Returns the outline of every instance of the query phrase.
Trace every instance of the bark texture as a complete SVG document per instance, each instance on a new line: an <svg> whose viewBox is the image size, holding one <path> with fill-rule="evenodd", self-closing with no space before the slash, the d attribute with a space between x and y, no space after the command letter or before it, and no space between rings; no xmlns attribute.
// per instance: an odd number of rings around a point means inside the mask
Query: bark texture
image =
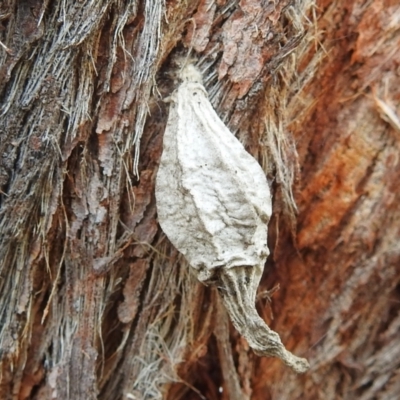
<svg viewBox="0 0 400 400"><path fill-rule="evenodd" d="M0 399L329 399L397 399L400 388L400 244L400 120L400 7L397 0L317 0L289 1L229 0L167 1L154 0L38 1L4 0L0 9ZM187 264L159 230L155 208L154 183L169 106L163 101L175 88L176 57L189 54L204 73L205 86L219 115L261 164L271 183L274 197L269 236L270 255L259 292L258 311L291 351L310 360L311 370L298 377L278 360L257 357L231 326L217 293L194 280ZM272 301L263 292L279 284Z"/></svg>

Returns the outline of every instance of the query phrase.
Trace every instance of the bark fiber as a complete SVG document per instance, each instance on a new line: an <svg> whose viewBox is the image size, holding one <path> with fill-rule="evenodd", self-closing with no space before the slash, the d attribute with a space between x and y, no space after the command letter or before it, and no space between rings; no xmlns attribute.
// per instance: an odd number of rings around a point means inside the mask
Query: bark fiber
<svg viewBox="0 0 400 400"><path fill-rule="evenodd" d="M400 6L397 0L279 0L272 2L253 0L108 0L74 1L4 0L0 5L0 399L212 399L363 399L397 399L400 392L400 205ZM155 207L154 182L162 148L162 138L168 114L168 104L163 101L176 87L176 59L189 54L203 72L205 85L218 114L262 166L273 188L273 217L269 227L270 254L259 290L258 311L291 352L310 360L311 370L299 377L277 359L257 357L230 324L217 293L196 281L188 266L159 229ZM271 299L263 292L279 284Z"/></svg>

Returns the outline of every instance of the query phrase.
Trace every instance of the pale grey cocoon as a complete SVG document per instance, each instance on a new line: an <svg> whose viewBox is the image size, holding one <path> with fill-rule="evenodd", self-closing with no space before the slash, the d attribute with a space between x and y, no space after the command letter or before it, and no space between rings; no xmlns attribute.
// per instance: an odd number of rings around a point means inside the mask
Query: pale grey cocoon
<svg viewBox="0 0 400 400"><path fill-rule="evenodd" d="M223 123L210 104L198 70L193 65L187 65L181 73L182 82L172 96L167 126L164 134L162 155L156 181L156 198L159 223L172 244L183 254L195 271L200 281L216 283L235 327L243 335L258 354L278 356L300 373L304 371L307 365L298 366L298 359L285 350L277 334L269 329L256 312L254 303L257 289L269 251L267 245L267 226L272 212L270 190L264 173L261 167ZM253 328L261 331L255 332Z"/></svg>

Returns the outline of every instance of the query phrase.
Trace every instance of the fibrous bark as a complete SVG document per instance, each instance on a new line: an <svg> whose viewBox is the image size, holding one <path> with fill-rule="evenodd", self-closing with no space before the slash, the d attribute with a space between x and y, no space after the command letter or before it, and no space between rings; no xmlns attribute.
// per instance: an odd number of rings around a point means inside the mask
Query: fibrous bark
<svg viewBox="0 0 400 400"><path fill-rule="evenodd" d="M0 9L0 399L183 398L187 399L248 398L395 399L400 391L399 370L399 222L399 122L400 6L393 0L260 2L254 0L182 1L27 1L5 0ZM220 117L263 167L273 187L273 217L268 238L272 252L261 285L264 290L281 284L271 303L259 296L258 309L287 347L310 361L311 371L299 378L273 358L257 358L242 339L230 328L215 292L195 281L184 261L159 230L155 208L154 183L168 111L163 99L175 90L173 57L189 54L206 71L205 86Z"/></svg>

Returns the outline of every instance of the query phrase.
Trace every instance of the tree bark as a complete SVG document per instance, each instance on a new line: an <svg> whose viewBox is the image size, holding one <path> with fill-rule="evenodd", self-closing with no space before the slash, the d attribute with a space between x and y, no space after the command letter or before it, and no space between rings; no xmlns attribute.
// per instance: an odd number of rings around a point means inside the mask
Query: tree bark
<svg viewBox="0 0 400 400"><path fill-rule="evenodd" d="M400 390L400 322L399 303L400 139L400 6L396 0L321 1L317 0L262 2L254 0L140 1L101 0L92 2L5 0L0 10L0 399L362 399L396 399ZM273 217L269 227L269 257L259 291L257 306L259 313L291 352L310 360L310 372L297 376L278 359L257 357L231 325L216 291L196 281L183 257L173 247L157 225L154 183L162 148L162 138L168 114L168 103L164 101L176 88L177 58L187 57L201 68L210 99L222 119L263 167L273 191ZM279 285L271 299L262 293Z"/></svg>

